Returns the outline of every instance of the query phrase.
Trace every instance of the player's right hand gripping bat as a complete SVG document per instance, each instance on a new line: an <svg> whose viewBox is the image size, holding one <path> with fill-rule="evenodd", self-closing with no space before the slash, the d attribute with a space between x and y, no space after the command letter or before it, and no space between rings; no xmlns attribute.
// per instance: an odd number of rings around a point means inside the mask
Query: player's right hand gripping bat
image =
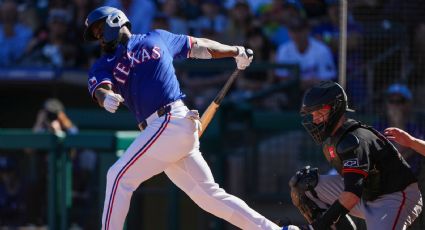
<svg viewBox="0 0 425 230"><path fill-rule="evenodd" d="M222 101L233 83L241 71L237 68L236 68L227 81L223 87L202 115L200 119L202 127L202 128L199 132L199 137L201 137L204 132L216 113ZM253 51L250 49L246 49L246 53L250 58L253 54Z"/></svg>

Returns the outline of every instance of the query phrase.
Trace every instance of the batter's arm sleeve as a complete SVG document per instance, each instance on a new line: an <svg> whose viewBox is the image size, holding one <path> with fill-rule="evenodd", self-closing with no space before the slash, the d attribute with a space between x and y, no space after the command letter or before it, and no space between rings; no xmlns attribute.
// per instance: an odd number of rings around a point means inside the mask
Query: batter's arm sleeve
<svg viewBox="0 0 425 230"><path fill-rule="evenodd" d="M235 46L231 46L220 43L216 41L205 38L190 37L191 43L191 51L190 49L189 57L207 59L208 57L211 58L221 58L234 57L238 55L238 48Z"/></svg>

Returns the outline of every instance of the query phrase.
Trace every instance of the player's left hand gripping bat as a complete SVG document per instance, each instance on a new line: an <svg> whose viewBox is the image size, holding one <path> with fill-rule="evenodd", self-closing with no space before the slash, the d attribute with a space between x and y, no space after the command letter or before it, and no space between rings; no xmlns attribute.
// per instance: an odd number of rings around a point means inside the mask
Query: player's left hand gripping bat
<svg viewBox="0 0 425 230"><path fill-rule="evenodd" d="M236 68L220 91L216 96L202 115L200 119L202 127L202 128L199 132L199 137L201 137L204 132L216 113L222 101L233 83L241 71L237 68ZM253 56L253 51L250 49L246 49L246 53L249 57Z"/></svg>

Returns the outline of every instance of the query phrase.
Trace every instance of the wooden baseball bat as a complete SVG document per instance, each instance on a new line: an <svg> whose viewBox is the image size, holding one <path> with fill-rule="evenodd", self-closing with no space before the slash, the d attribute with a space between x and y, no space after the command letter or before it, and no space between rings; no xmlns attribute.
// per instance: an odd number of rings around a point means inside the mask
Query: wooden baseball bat
<svg viewBox="0 0 425 230"><path fill-rule="evenodd" d="M202 125L202 129L199 132L199 136L200 138L210 123L218 109L222 101L233 83L241 71L237 67L232 74L230 76L223 87L216 96L215 98L210 104L207 108L202 115L200 119ZM253 51L250 49L246 49L246 53L250 58L253 54Z"/></svg>

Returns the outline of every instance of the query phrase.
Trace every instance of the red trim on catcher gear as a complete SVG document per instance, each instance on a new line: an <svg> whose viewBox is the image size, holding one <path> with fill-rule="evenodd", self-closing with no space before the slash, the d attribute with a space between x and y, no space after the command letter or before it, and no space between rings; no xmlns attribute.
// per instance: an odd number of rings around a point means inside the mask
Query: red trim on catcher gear
<svg viewBox="0 0 425 230"><path fill-rule="evenodd" d="M400 216L401 211L405 203L406 199L406 195L404 191L401 191L403 197L400 207L399 207L397 215L394 223L393 224L392 230L395 230L397 224Z"/></svg>
<svg viewBox="0 0 425 230"><path fill-rule="evenodd" d="M362 170L353 168L346 168L342 169L342 174L349 173L354 173L363 175L365 177L369 176L368 175L368 173Z"/></svg>
<svg viewBox="0 0 425 230"><path fill-rule="evenodd" d="M111 196L109 201L110 201L107 212L108 212L106 218L105 230L108 230L112 213L115 196L119 182L122 177L125 173L140 157L146 153L149 149L156 141L167 127L169 123L171 118L171 115L172 114L168 113L165 122L165 126L161 127L159 132L155 134L154 133L154 138L147 146L143 146L134 157L123 167L117 176L113 185Z"/></svg>
<svg viewBox="0 0 425 230"><path fill-rule="evenodd" d="M325 109L330 110L331 108L331 106L326 104L327 105L323 105L322 109Z"/></svg>
<svg viewBox="0 0 425 230"><path fill-rule="evenodd" d="M335 150L334 146L329 146L328 149L330 156L331 160L332 159L336 157Z"/></svg>

